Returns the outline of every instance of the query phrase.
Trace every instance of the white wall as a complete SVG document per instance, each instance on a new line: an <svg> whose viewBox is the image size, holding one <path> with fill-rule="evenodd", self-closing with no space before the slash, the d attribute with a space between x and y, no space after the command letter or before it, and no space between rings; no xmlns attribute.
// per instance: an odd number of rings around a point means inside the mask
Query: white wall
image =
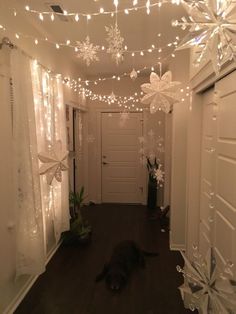
<svg viewBox="0 0 236 314"><path fill-rule="evenodd" d="M14 306L18 301L22 294L27 288L33 278L27 276L23 276L15 280L15 256L16 252L15 241L15 215L13 211L12 192L12 175L11 171L12 167L11 156L12 156L11 135L12 137L11 128L12 124L11 117L11 107L9 101L9 79L6 77L9 76L9 49L5 48L0 51L0 98L1 110L0 119L1 167L0 171L1 175L0 180L0 197L1 201L0 216L1 221L0 234L1 268L0 266L0 312L3 314L5 310L12 312ZM65 76L77 77L80 74L75 64L69 61L67 57L63 55L63 51L58 51L54 48L43 44L36 46L29 39L22 39L16 40L11 32L6 31L3 35L8 37L19 47L43 65L52 70ZM2 24L24 31L30 30L31 34L39 34L39 31L25 20L21 20L20 16L14 17L10 14L10 11L4 10L0 7L0 19ZM64 99L65 103L78 103L78 95L68 88L65 88ZM48 230L47 240L50 244L50 252L52 252L56 245L52 230Z"/></svg>
<svg viewBox="0 0 236 314"><path fill-rule="evenodd" d="M186 241L185 237L186 227L186 169L187 137L187 115L189 108L189 101L187 100L174 105L172 116L172 149L171 180L171 208L170 241L170 245L172 249L181 249L185 248ZM176 56L170 64L169 68L172 72L174 81L178 81L182 82L181 87L186 88L189 81L189 51L187 50L176 53Z"/></svg>

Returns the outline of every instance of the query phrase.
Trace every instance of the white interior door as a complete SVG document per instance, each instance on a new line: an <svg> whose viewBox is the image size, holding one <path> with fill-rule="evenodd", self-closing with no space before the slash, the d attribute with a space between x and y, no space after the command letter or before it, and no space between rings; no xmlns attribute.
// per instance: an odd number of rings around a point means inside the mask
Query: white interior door
<svg viewBox="0 0 236 314"><path fill-rule="evenodd" d="M139 160L139 142L138 138L142 135L142 113L130 113L128 118L122 125L120 118L121 117L120 113L102 113L102 192L102 202L121 203L141 203L142 195L141 172L142 166Z"/></svg>
<svg viewBox="0 0 236 314"><path fill-rule="evenodd" d="M236 79L236 72L233 72L218 82L217 81L215 89L219 94L219 99L216 100L217 104L213 104L213 93L209 92L205 96L203 126L202 172L201 207L200 248L204 251L211 239L215 248L218 265L223 266L229 261L233 262L236 266L236 168L236 87L235 83ZM235 273L235 265L233 271Z"/></svg>

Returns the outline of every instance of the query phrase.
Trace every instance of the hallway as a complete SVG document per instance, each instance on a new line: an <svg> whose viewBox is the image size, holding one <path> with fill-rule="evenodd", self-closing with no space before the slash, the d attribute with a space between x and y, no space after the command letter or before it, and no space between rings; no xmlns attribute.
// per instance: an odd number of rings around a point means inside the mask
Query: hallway
<svg viewBox="0 0 236 314"><path fill-rule="evenodd" d="M40 276L26 297L15 312L17 314L92 314L177 314L192 313L188 310L185 310L177 287L182 284L183 278L176 272L176 265L183 263L180 254L169 250L169 239L168 232L161 233L158 221L147 220L146 213L146 207L138 205L107 205L84 206L83 213L93 228L92 240L91 244L85 247L60 247L48 265L45 273ZM123 291L115 295L106 289L104 282L95 283L94 279L110 256L112 248L117 242L129 239L135 240L143 248L150 251L158 251L160 255L154 258L146 258L146 268L135 271Z"/></svg>

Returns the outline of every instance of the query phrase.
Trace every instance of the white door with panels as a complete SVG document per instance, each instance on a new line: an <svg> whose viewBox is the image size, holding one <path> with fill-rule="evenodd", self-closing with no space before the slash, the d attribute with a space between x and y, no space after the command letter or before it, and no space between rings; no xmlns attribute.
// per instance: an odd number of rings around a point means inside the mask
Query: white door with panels
<svg viewBox="0 0 236 314"><path fill-rule="evenodd" d="M142 166L139 160L139 137L142 136L142 113L130 113L128 119L122 122L120 113L102 113L102 159L102 202L113 203L141 203L142 197L142 183L141 178Z"/></svg>
<svg viewBox="0 0 236 314"><path fill-rule="evenodd" d="M219 267L224 266L230 261L236 265L236 83L236 72L233 72L215 84L215 90L217 93L214 97L212 92L205 96L203 123L202 175L201 182L202 187L201 192L201 215L200 238L200 247L202 251L205 251L211 239L214 246ZM236 273L235 265L232 272ZM212 100L215 99L216 105Z"/></svg>

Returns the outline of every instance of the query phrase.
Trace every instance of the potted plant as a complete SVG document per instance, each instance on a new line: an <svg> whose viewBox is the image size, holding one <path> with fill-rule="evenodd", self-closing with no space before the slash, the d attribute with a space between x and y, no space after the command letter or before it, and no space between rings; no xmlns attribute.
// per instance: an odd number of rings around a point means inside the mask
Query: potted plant
<svg viewBox="0 0 236 314"><path fill-rule="evenodd" d="M84 199L85 199L84 194L84 187L82 186L79 192L70 192L69 196L70 212L71 219L70 220L70 230L63 233L63 240L64 244L85 244L89 242L91 238L91 235L92 229L88 222L84 220L81 213L81 209Z"/></svg>

